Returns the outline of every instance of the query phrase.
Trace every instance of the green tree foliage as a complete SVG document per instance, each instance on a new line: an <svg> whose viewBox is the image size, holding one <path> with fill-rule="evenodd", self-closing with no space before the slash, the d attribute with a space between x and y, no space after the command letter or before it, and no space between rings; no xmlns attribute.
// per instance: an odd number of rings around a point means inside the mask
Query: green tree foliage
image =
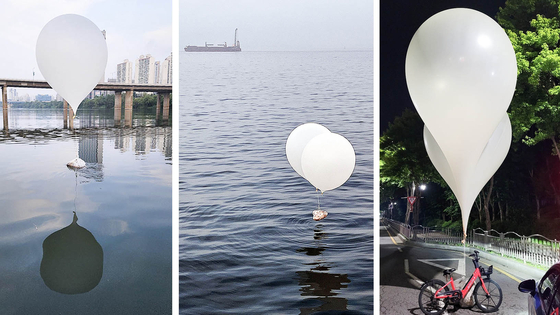
<svg viewBox="0 0 560 315"><path fill-rule="evenodd" d="M41 101L33 101L31 102L14 102L10 103L11 107L14 108L28 108L47 109L52 109L63 108L63 102L61 101L39 102Z"/></svg>
<svg viewBox="0 0 560 315"><path fill-rule="evenodd" d="M531 21L539 14L542 16L550 18L558 15L558 0L508 0L504 8L500 8L499 12L496 17L499 24L506 30L521 31L526 31L531 30Z"/></svg>
<svg viewBox="0 0 560 315"><path fill-rule="evenodd" d="M423 139L423 123L419 116L416 112L406 109L401 116L396 118L389 126L387 130L380 139L380 174L382 191L391 191L395 188L405 188L407 196L417 196L417 202L415 205L415 209L420 205L421 189L414 189L420 184L429 182L442 181L442 180L430 161L425 149ZM414 224L418 224L420 215L419 211L414 210Z"/></svg>
<svg viewBox="0 0 560 315"><path fill-rule="evenodd" d="M92 99L87 99L83 100L79 107L81 109L100 109L113 108L114 106L114 95L107 95L105 96L99 96Z"/></svg>
<svg viewBox="0 0 560 315"><path fill-rule="evenodd" d="M560 1L540 0L527 1L509 0L498 15L498 21L505 28L515 50L518 66L518 76L516 90L509 110L513 131L514 141L522 140L526 145L534 145L544 140L551 140L556 154L559 153L556 139L560 132L560 26L558 18L558 5Z"/></svg>

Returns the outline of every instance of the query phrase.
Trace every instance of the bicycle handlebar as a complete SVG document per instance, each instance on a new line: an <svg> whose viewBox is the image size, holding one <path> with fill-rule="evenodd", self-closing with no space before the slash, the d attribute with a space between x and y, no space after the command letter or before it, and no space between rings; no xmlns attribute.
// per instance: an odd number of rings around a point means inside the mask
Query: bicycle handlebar
<svg viewBox="0 0 560 315"><path fill-rule="evenodd" d="M474 257L474 260L478 261L479 259L478 255L479 251L475 250L474 249L474 254L470 254L469 257Z"/></svg>

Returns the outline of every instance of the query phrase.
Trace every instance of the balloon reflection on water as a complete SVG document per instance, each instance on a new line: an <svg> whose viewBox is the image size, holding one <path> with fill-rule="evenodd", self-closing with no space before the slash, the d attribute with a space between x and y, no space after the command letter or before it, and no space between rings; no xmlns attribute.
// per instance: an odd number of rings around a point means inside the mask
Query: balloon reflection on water
<svg viewBox="0 0 560 315"><path fill-rule="evenodd" d="M40 274L46 286L53 291L65 294L78 294L88 292L98 285L102 277L103 271L103 249L91 232L77 224L78 217L74 211L73 221L70 225L49 235L43 242L43 256L40 268Z"/></svg>
<svg viewBox="0 0 560 315"><path fill-rule="evenodd" d="M328 248L320 243L329 235L323 232L322 225L318 224L314 230L314 239L317 243L317 247L303 247L297 250L297 252L302 252L309 256L315 257L314 261L306 265L314 266L310 270L298 271L296 273L302 297L315 297L306 300L306 306L300 308L300 314L312 314L319 311L342 311L347 310L348 302L346 298L337 297L338 293L336 290L347 288L347 284L351 282L346 274L337 274L328 272L331 268L330 264L324 260L323 253ZM320 303L317 305L314 303L307 303L313 301Z"/></svg>

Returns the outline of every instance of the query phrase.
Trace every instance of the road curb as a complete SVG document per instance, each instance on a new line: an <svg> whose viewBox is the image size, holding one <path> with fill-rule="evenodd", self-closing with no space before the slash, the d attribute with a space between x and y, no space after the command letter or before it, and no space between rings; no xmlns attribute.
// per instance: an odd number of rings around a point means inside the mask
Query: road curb
<svg viewBox="0 0 560 315"><path fill-rule="evenodd" d="M534 279L538 281L541 279L545 272L545 271L529 265L518 262L510 258L504 257L497 254L487 252L481 249L475 249L479 251L479 257L483 260L480 262L485 262L491 264L495 264L497 268L499 268L512 275L522 281L528 279ZM447 245L426 243L406 240L405 243L411 246L431 248L449 250L463 253L463 247ZM467 250L472 252L475 248L469 246Z"/></svg>

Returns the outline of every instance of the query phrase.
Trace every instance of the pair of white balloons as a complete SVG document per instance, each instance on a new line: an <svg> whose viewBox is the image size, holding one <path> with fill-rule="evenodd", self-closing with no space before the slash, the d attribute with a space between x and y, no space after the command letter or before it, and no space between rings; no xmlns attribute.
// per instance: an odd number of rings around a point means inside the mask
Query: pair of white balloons
<svg viewBox="0 0 560 315"><path fill-rule="evenodd" d="M290 134L286 143L286 155L289 162L293 169L301 176L306 179L314 186L323 192L337 188L346 182L353 172L355 165L355 153L351 144L347 139L340 135L335 133L331 133L327 128L319 124L313 123L306 123L295 128Z"/></svg>
<svg viewBox="0 0 560 315"><path fill-rule="evenodd" d="M433 164L453 191L460 205L464 232L466 232L470 211L477 195L505 159L511 143L511 125L506 111L512 99L517 79L517 66L515 54L511 43L504 30L491 18L475 10L460 8L447 10L436 14L424 22L413 36L407 52L405 68L406 80L411 98L420 116L425 123L424 138L426 149Z"/></svg>
<svg viewBox="0 0 560 315"><path fill-rule="evenodd" d="M107 62L107 46L103 34L93 22L82 16L74 14L67 14L56 17L46 24L38 36L36 47L36 58L40 71L52 88L67 101L75 113L82 100L92 91L102 78Z"/></svg>

